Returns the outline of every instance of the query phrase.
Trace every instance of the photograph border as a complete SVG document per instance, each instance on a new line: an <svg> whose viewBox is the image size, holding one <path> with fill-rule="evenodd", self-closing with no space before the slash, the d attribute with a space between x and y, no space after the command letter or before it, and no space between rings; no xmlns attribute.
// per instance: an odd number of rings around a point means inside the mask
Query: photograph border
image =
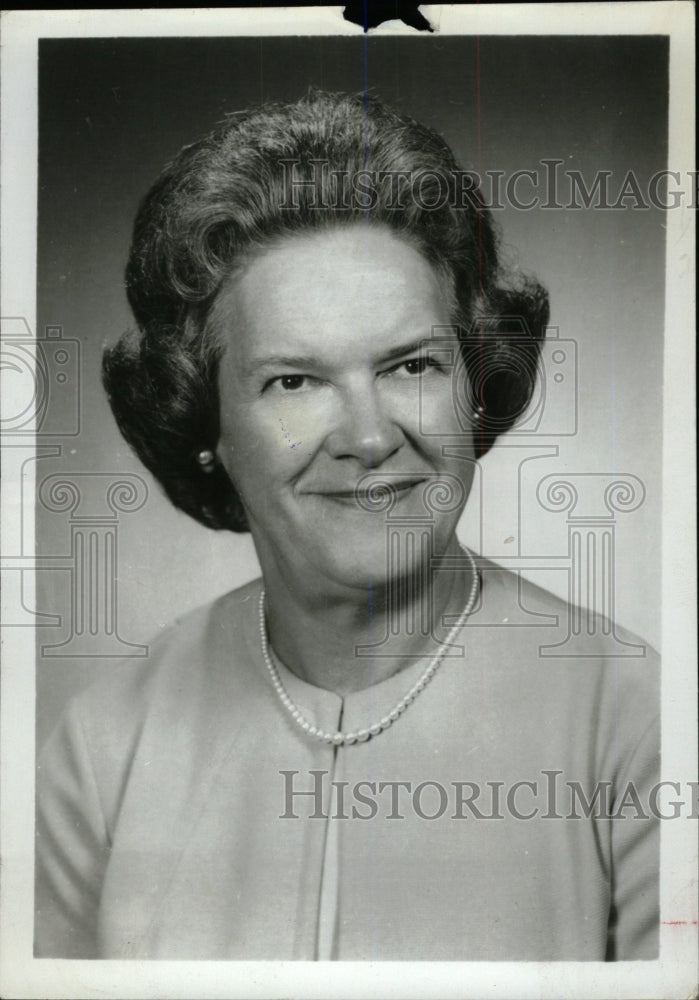
<svg viewBox="0 0 699 1000"><path fill-rule="evenodd" d="M697 989L696 825L689 821L661 824L661 957L658 961L613 963L537 962L410 963L138 961L86 961L33 958L34 794L35 637L32 629L3 629L1 764L2 825L1 829L0 994L7 998L174 997L445 997L685 997ZM662 779L696 783L696 530L694 289L696 180L694 170L694 8L690 2L423 6L424 16L444 35L668 34L670 41L669 169L680 171L686 194L683 206L667 213L663 436L662 621L663 628ZM362 29L342 19L342 7L241 10L8 11L2 17L2 258L1 317L23 317L31 331L36 329L37 54L39 38L318 34L362 36ZM23 482L2 481L2 550L16 551L13 542L21 531L24 547L33 550L33 510L23 509L23 498L34 496L33 463L28 462ZM413 34L409 27L393 21L378 28L379 33ZM34 583L28 572L23 598L33 607ZM2 405L13 412L10 383Z"/></svg>

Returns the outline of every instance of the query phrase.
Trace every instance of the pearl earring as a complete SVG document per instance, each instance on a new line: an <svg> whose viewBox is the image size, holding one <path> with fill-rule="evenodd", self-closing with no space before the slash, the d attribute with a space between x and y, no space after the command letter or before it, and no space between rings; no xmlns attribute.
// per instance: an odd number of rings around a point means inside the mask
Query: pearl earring
<svg viewBox="0 0 699 1000"><path fill-rule="evenodd" d="M205 449L197 454L197 461L205 473L209 473L213 471L214 468L215 458L214 452L210 449Z"/></svg>
<svg viewBox="0 0 699 1000"><path fill-rule="evenodd" d="M478 405L474 411L472 418L473 422L477 422L481 420L485 413L485 407L482 405Z"/></svg>

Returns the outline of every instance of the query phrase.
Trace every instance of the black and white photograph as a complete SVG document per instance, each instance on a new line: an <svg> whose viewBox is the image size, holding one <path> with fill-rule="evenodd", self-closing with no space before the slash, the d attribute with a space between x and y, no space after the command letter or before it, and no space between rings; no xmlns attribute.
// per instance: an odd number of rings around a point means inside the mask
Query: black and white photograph
<svg viewBox="0 0 699 1000"><path fill-rule="evenodd" d="M681 997L697 989L697 849L694 336L693 8L688 4L405 6L404 17L367 3L340 8L9 12L3 16L3 799L3 997L525 996Z"/></svg>

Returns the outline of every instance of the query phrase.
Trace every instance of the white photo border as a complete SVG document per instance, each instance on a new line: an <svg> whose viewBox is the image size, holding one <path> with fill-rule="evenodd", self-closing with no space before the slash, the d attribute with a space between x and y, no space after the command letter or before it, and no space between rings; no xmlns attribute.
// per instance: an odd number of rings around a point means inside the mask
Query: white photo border
<svg viewBox="0 0 699 1000"><path fill-rule="evenodd" d="M657 997L690 996L697 987L696 827L693 822L662 824L661 957L658 961L623 963L458 963L154 962L82 961L33 958L33 889L35 650L32 629L4 629L2 685L2 909L0 915L0 992L4 997L55 998L342 997ZM341 7L328 8L35 11L8 11L2 20L2 317L24 317L32 330L36 322L37 60L39 38L249 35L361 35L361 29L343 20ZM662 769L665 780L696 781L696 679L694 313L694 216L690 191L682 208L667 213L663 468L663 744ZM441 34L501 34L670 35L669 165L689 182L694 146L694 8L690 2L423 6L423 13ZM6 551L20 529L31 543L33 511L22 511L22 496L33 497L32 478L2 484L2 528ZM413 33L394 21L378 30L383 33ZM24 597L32 602L31 583ZM11 413L12 398L3 399Z"/></svg>

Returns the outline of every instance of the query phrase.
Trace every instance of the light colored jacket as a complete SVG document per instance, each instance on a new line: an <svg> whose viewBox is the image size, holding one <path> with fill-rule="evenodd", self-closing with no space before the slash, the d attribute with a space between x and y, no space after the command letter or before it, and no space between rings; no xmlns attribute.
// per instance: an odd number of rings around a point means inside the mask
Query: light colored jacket
<svg viewBox="0 0 699 1000"><path fill-rule="evenodd" d="M463 650L446 658L434 679L396 723L373 740L336 750L306 737L281 705L261 658L257 615L259 580L182 619L156 642L148 659L117 667L74 700L41 754L38 781L36 955L64 957L215 959L578 960L654 958L658 947L658 823L628 802L630 782L645 812L659 766L657 658L608 656L609 634L590 639L588 657L543 656L540 648L565 637L569 614L563 602L487 563L481 605L458 639ZM310 686L280 666L283 683L304 714L325 729L364 727L390 710L425 668L424 660L365 690L344 697ZM606 795L609 813L628 803L616 819L596 814ZM342 804L329 796L345 781Z"/></svg>

